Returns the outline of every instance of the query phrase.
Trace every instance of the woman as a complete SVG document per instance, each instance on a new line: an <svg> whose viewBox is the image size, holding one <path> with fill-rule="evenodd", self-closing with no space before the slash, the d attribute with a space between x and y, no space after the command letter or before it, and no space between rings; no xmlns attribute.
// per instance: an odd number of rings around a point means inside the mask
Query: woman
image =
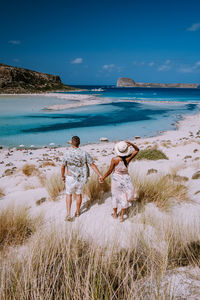
<svg viewBox="0 0 200 300"><path fill-rule="evenodd" d="M112 158L110 166L107 172L100 179L101 184L105 179L108 176L112 173L111 187L112 197L113 213L112 215L116 220L117 216L117 212L118 204L120 204L121 208L120 222L124 221L123 217L126 209L129 202L134 199L134 190L132 182L129 174L128 173L128 166L131 160L136 156L140 149L132 143L123 141L116 144L114 149L117 156ZM135 151L132 151L134 147Z"/></svg>

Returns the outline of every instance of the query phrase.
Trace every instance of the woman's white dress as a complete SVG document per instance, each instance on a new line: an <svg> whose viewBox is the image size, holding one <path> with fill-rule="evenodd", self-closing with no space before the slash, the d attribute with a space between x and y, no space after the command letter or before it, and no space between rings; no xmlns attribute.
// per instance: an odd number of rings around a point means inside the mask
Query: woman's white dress
<svg viewBox="0 0 200 300"><path fill-rule="evenodd" d="M116 165L114 171L112 174L111 184L112 200L112 204L113 208L117 208L119 204L121 208L126 208L130 205L128 205L128 201L130 201L134 199L134 189L130 176L128 172L128 167L126 167L123 161L120 161L117 166Z"/></svg>

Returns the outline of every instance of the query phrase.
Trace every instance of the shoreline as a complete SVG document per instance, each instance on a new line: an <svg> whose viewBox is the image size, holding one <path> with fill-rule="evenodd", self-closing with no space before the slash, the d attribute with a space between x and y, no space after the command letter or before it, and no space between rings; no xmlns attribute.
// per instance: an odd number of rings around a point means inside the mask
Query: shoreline
<svg viewBox="0 0 200 300"><path fill-rule="evenodd" d="M56 226L67 226L64 222L66 211L64 190L58 197L57 201L52 201L45 186L40 181L37 175L28 176L22 172L24 165L33 166L43 176L48 179L54 174L60 174L60 169L67 146L55 147L53 145L45 148L29 149L23 149L18 150L15 148L8 149L4 148L0 150L0 185L5 196L1 197L0 206L2 208L13 204L18 205L28 205L31 214L36 215L40 213L44 213L45 222L50 225L53 221ZM140 150L153 149L159 149L166 155L168 159L150 160L138 160L134 161L131 167L133 173L148 179L155 178L150 176L164 176L170 174L175 174L187 178L186 184L189 190L190 199L200 205L199 194L199 190L200 178L196 180L192 178L194 174L199 172L200 160L200 113L194 115L184 116L184 118L176 123L176 129L162 132L162 134L151 137L147 137L136 140L130 139L138 146ZM127 219L122 225L111 218L111 196L107 194L104 203L95 202L91 208L83 212L78 220L76 219L72 224L72 226L84 225L81 228L85 237L89 236L101 244L108 240L112 237L115 230L123 230L132 226L131 220ZM101 142L82 145L81 143L81 148L88 152L93 158L97 166L102 170L107 169L114 154L113 150L114 146L114 142ZM75 201L72 202L72 216L76 208ZM44 203L38 206L37 202L43 198ZM148 175L149 170L157 172L157 174ZM83 206L87 202L87 198L83 198ZM188 203L184 208L186 213L188 212ZM137 215L133 221L137 223ZM102 226L102 216L105 221ZM175 209L180 209L180 206L176 206ZM101 226L102 232L98 230ZM91 176L93 172L91 169Z"/></svg>
<svg viewBox="0 0 200 300"><path fill-rule="evenodd" d="M46 107L41 110L49 111L53 111L60 110L57 108L64 109L71 109L71 108L97 105L105 103L126 102L132 102L150 104L156 104L158 103L176 105L181 105L190 103L192 102L183 102L175 101L177 102L167 101L140 100L130 99L126 99L118 100L111 98L102 98L98 97L94 94L95 95L81 94L62 94L50 93L46 93L41 96L46 97L55 97L59 99L64 99L73 101L75 103L57 104ZM191 114L187 115L183 114L175 116L177 120L173 123L169 124L169 126L173 125L174 129L172 129L161 131L156 131L152 134L151 132L148 136L141 137L140 140L162 137L167 132L178 132L180 122L185 121L192 116L192 120L196 116L200 115L197 111L195 114ZM26 145L20 148L20 144L14 145L9 146L1 144L0 145L4 149L16 149L20 150L22 149L33 150L47 148L61 148L67 146L57 143L52 147L47 144L40 145L32 147L28 145L27 147ZM106 144L99 140L99 141L92 143L94 142L86 143L81 144L84 146L91 145L97 145ZM116 138L112 141L105 142L107 144L112 143L112 144L122 139ZM31 94L29 96L38 96L41 94ZM27 94L21 94L21 96L27 96ZM17 95L11 95L14 97ZM106 139L108 137L105 135ZM197 103L198 106L200 103ZM187 125L190 126L190 124Z"/></svg>
<svg viewBox="0 0 200 300"><path fill-rule="evenodd" d="M190 115L181 115L179 120L178 120L174 123L175 129L171 130L160 131L160 134L156 134L152 136L142 137L134 140L138 141L136 143L144 142L147 140L155 139L159 140L163 138L167 138L174 137L178 138L178 135L182 136L183 135L184 135L188 132L190 132L190 127L194 128L196 126L197 128L195 129L200 130L200 112L196 113L198 114ZM10 146L8 147L0 144L1 150L11 151L10 150L16 151L29 150L34 151L41 150L58 149L58 150L63 148L70 147L70 145L67 141L65 145L51 145L33 146L35 147L28 146L20 147L20 145L16 146ZM92 143L81 143L81 147L85 147L102 146L102 145L107 146L113 145L118 142L122 140L123 139L116 139L118 140L110 141L101 141ZM199 121L199 126L198 124L196 121ZM199 136L199 140L200 142L200 138Z"/></svg>
<svg viewBox="0 0 200 300"><path fill-rule="evenodd" d="M119 102L139 103L150 104L159 104L157 103L164 104L178 105L189 104L193 104L200 105L200 102L196 101L186 101L180 102L182 101L164 100L159 100L137 99L131 99L127 98L123 99L111 97L99 97L99 94L75 94L71 92L73 91L69 91L65 93L57 93L51 92L47 93L23 94L0 94L0 100L2 95L2 97L36 97L40 96L47 97L54 97L58 99L66 100L67 101L69 100L75 102L73 103L59 104L55 104L44 107L43 110L48 111L58 111L65 110L78 107L83 107L93 105L95 105ZM80 92L82 91L84 90L80 90ZM77 92L79 91L74 91Z"/></svg>

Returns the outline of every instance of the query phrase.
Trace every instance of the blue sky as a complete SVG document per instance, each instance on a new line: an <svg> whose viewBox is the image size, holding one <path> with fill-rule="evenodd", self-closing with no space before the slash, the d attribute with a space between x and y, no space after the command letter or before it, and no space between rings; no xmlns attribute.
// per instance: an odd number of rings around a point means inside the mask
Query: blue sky
<svg viewBox="0 0 200 300"><path fill-rule="evenodd" d="M39 0L11 0L1 3L0 34L0 62L43 72L60 75L63 82L70 84L115 84L119 77L129 77L139 82L189 82L200 82L200 0L139 0L121 1L103 0L99 1L91 0L70 0L63 1Z"/></svg>

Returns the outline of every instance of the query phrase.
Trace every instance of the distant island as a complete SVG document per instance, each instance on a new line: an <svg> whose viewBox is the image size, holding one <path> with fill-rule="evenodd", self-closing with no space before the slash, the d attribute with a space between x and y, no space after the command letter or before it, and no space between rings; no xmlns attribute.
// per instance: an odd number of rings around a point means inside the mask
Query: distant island
<svg viewBox="0 0 200 300"><path fill-rule="evenodd" d="M16 67L11 66L0 63L0 94L4 94L9 93L7 94L30 93L39 93L53 91L64 91L75 90L71 87L63 84L59 76L34 71L27 69Z"/></svg>
<svg viewBox="0 0 200 300"><path fill-rule="evenodd" d="M163 88L200 88L200 84L196 84L178 83L171 84L165 83L140 83L136 82L130 78L122 78L122 77L118 79L117 83L117 87L146 87Z"/></svg>

